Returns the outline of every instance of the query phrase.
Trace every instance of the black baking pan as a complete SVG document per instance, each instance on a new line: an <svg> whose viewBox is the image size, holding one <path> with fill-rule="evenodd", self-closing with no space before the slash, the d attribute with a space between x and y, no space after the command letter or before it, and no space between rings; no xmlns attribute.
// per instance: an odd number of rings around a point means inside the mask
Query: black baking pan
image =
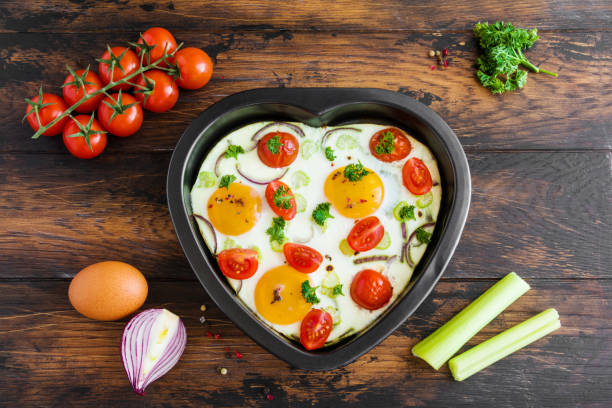
<svg viewBox="0 0 612 408"><path fill-rule="evenodd" d="M457 137L441 117L424 105L410 97L388 90L359 88L263 88L243 92L226 97L203 112L191 123L178 142L171 159L167 179L167 196L170 213L178 239L191 266L205 290L222 311L239 327L260 345L294 367L309 370L330 370L350 363L382 341L411 316L432 290L442 275L458 243L467 217L471 194L470 172L465 154ZM219 269L214 255L208 250L191 212L190 190L197 177L200 166L210 149L226 134L249 123L268 120L291 121L302 122L311 126L334 126L355 123L376 123L393 125L402 128L427 145L436 157L440 171L443 194L437 224L430 244L417 267L407 288L386 311L366 330L329 347L310 352L271 329L239 300Z"/></svg>

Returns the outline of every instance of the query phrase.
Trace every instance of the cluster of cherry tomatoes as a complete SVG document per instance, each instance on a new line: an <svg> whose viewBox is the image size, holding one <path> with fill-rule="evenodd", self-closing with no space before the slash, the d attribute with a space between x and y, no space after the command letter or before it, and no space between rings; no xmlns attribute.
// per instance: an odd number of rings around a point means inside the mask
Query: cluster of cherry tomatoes
<svg viewBox="0 0 612 408"><path fill-rule="evenodd" d="M192 90L200 88L210 81L213 69L210 57L201 49L190 47L177 50L177 42L170 32L160 27L153 27L142 33L137 43L131 45L135 48L117 46L108 48L99 60L98 74L88 69L71 70L62 87L63 98L57 95L40 91L38 96L28 101L26 112L28 122L34 131L47 125L60 116L69 108L80 102L72 111L78 115L67 115L41 134L48 136L62 135L65 146L73 156L86 159L96 157L105 149L107 142L107 132L119 137L130 136L139 130L143 121L143 108L153 112L164 112L170 110L178 100L179 87ZM155 65L138 75L103 92L101 90L111 82L115 83L136 73L142 65Z"/></svg>

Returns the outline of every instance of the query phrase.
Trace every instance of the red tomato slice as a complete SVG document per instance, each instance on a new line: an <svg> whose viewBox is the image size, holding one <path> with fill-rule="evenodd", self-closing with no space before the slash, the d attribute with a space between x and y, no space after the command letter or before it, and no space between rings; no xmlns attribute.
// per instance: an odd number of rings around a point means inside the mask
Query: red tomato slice
<svg viewBox="0 0 612 408"><path fill-rule="evenodd" d="M377 246L384 236L384 228L379 219L375 216L370 216L358 221L353 227L349 233L347 240L350 247L355 251L362 252L372 249Z"/></svg>
<svg viewBox="0 0 612 408"><path fill-rule="evenodd" d="M415 195L423 195L430 191L432 187L432 177L426 165L419 158L412 158L407 160L403 167L402 172L403 183L408 190Z"/></svg>
<svg viewBox="0 0 612 408"><path fill-rule="evenodd" d="M269 167L276 168L285 167L291 164L297 157L299 149L299 143L295 136L289 133L283 132L272 132L267 134L259 141L257 146L258 150L258 156L263 163Z"/></svg>
<svg viewBox="0 0 612 408"><path fill-rule="evenodd" d="M302 321L300 329L300 343L308 350L313 350L322 347L329 336L333 327L333 321L331 316L329 313L319 309L311 309Z"/></svg>
<svg viewBox="0 0 612 408"><path fill-rule="evenodd" d="M399 128L390 127L381 130L374 134L370 140L369 147L372 155L373 155L378 159L385 162L391 162L403 159L409 155L412 147L408 138ZM393 136L392 145L388 144L384 136L390 132ZM385 151L389 151L389 153L385 153Z"/></svg>
<svg viewBox="0 0 612 408"><path fill-rule="evenodd" d="M254 275L258 267L258 256L257 251L250 249L233 248L233 249L224 250L218 254L218 262L222 272L226 276L233 279L242 280L249 278Z"/></svg>
<svg viewBox="0 0 612 408"><path fill-rule="evenodd" d="M280 181L273 181L267 185L265 192L265 197L270 208L279 216L288 221L294 218L297 212L297 208L294 196L290 188L284 183ZM282 188L280 192L277 191Z"/></svg>
<svg viewBox="0 0 612 408"><path fill-rule="evenodd" d="M283 251L287 261L290 266L303 273L311 273L318 269L324 259L321 254L313 248L303 245L291 243L286 243L283 247Z"/></svg>
<svg viewBox="0 0 612 408"><path fill-rule="evenodd" d="M393 292L392 287L388 279L380 273L374 270L368 269L359 272L354 276L350 290L353 301L363 308L370 310L375 310L381 308L389 302Z"/></svg>

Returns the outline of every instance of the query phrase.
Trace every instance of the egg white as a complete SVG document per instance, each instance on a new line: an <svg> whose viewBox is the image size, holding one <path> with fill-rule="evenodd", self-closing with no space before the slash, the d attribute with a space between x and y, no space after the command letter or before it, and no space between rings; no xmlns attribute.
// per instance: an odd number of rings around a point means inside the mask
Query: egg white
<svg viewBox="0 0 612 408"><path fill-rule="evenodd" d="M330 264L342 283L344 296L329 297L317 292L321 302L313 307L324 309L329 306L336 308L341 322L335 325L326 344L330 344L343 337L364 330L384 312L404 290L410 281L413 271L406 263L399 263L399 257L403 243L400 223L393 217L393 209L400 200L415 205L418 198L402 185L402 167L407 159L417 157L427 165L434 182L432 202L426 209L415 209L416 220L406 221L408 234L424 223L437 220L442 194L439 170L434 156L424 144L408 135L413 150L405 159L389 163L378 160L368 152L371 135L388 126L372 124L356 124L351 126L361 132L349 130L334 132L325 142L325 146L333 147L336 157L332 164L325 156L321 141L323 134L334 127L314 128L301 123L292 123L301 128L306 136L302 138L286 125L274 125L264 132L281 131L294 134L300 143L300 153L281 180L290 186L293 192L306 198L306 209L287 222L285 233L291 243L310 239L305 244L319 251L325 258L318 270L308 275L313 286L319 286L328 273L325 268ZM381 176L384 186L384 198L379 208L372 214L378 217L391 238L391 245L383 250L374 249L355 256L346 256L339 250L339 243L347 236L355 221L341 215L332 207L330 211L334 218L328 219L326 229L312 222L312 212L319 203L328 202L323 189L325 180L331 171L357 161ZM276 216L265 201L265 186L248 182L235 170L238 163L242 172L260 180L271 179L282 173L284 169L273 169L266 166L259 160L252 137L257 131L271 122L258 122L239 128L224 137L210 150L199 171L213 173L217 158L225 152L229 144L242 145L248 152L238 155L238 159L225 158L220 161L218 168L220 176L229 174L236 175L236 182L244 183L254 188L262 198L261 218L249 232L232 238L216 231L218 251L232 247L257 247L261 254L258 270L251 278L241 281L228 279L241 301L260 317L255 306L254 293L259 278L269 270L286 262L283 253L273 251L265 232ZM351 299L350 288L353 276L365 268L379 270L388 277L393 288L393 296L386 306L373 312L360 307ZM218 186L218 178L213 186L207 188L198 176L191 192L192 212L207 218L207 201ZM293 339L299 339L300 322L288 325L268 324L279 332ZM374 255L397 255L388 268L385 261L354 265L354 259ZM199 228L210 250L215 250L214 238L205 223L198 219ZM295 173L302 170L311 180L307 186L295 187ZM412 258L417 264L428 246L424 244L412 250ZM306 160L303 156L305 145L316 146L316 151Z"/></svg>

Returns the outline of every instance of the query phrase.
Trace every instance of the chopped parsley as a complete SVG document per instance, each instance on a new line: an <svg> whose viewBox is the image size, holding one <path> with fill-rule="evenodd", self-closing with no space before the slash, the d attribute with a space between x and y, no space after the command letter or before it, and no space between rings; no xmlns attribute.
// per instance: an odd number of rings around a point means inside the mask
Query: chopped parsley
<svg viewBox="0 0 612 408"><path fill-rule="evenodd" d="M286 210L291 209L292 205L290 201L292 197L291 193L288 187L284 186L280 186L274 193L273 197L273 201L275 206Z"/></svg>
<svg viewBox="0 0 612 408"><path fill-rule="evenodd" d="M413 205L407 205L402 207L399 211L399 217L402 221L410 219L415 220L416 220L415 213L414 215L415 206Z"/></svg>
<svg viewBox="0 0 612 408"><path fill-rule="evenodd" d="M283 244L285 240L284 229L286 222L282 217L276 217L272 219L272 226L266 230L266 234L270 235L270 243L275 241L279 244Z"/></svg>
<svg viewBox="0 0 612 408"><path fill-rule="evenodd" d="M339 284L335 286L334 287L332 290L332 294L334 297L340 295L344 296L344 295L342 291L342 284Z"/></svg>
<svg viewBox="0 0 612 408"><path fill-rule="evenodd" d="M330 161L334 161L336 158L334 154L334 150L330 147L326 147L325 151L325 155L328 160Z"/></svg>
<svg viewBox="0 0 612 408"><path fill-rule="evenodd" d="M330 218L334 218L329 212L331 204L327 202L325 203L319 203L312 213L312 217L316 224L321 225L319 226L324 226L326 219Z"/></svg>
<svg viewBox="0 0 612 408"><path fill-rule="evenodd" d="M422 243L428 244L430 242L432 234L426 231L421 227L418 227L416 231L416 238Z"/></svg>
<svg viewBox="0 0 612 408"><path fill-rule="evenodd" d="M238 154L240 154L245 153L245 152L242 146L238 145L234 145L230 144L225 152L224 158L233 158L237 159Z"/></svg>
<svg viewBox="0 0 612 408"><path fill-rule="evenodd" d="M280 147L285 145L284 144L280 142L280 137L279 135L275 135L267 141L267 147L269 151L273 154L279 154L280 152Z"/></svg>
<svg viewBox="0 0 612 408"><path fill-rule="evenodd" d="M360 161L356 164L350 164L344 168L344 177L350 181L354 182L359 181L365 176L369 175L369 171L362 165Z"/></svg>
<svg viewBox="0 0 612 408"><path fill-rule="evenodd" d="M387 131L382 134L382 137L378 144L374 147L377 154L391 154L394 150L394 136L391 131Z"/></svg>
<svg viewBox="0 0 612 408"><path fill-rule="evenodd" d="M320 300L316 294L316 290L319 286L313 287L310 286L310 282L306 280L302 283L301 287L302 289L302 294L307 303L316 304L320 302Z"/></svg>
<svg viewBox="0 0 612 408"><path fill-rule="evenodd" d="M219 188L224 188L222 187L229 188L229 185L236 180L236 177L233 175L225 175L221 177L219 185Z"/></svg>

